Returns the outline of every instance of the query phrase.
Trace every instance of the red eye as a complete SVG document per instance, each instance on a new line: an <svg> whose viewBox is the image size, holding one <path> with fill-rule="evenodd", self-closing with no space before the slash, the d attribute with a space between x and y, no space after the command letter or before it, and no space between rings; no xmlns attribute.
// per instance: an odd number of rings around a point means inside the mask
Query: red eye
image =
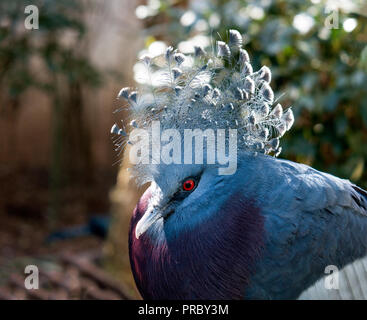
<svg viewBox="0 0 367 320"><path fill-rule="evenodd" d="M184 191L192 191L195 187L195 181L193 179L189 179L185 181L184 180L182 187Z"/></svg>

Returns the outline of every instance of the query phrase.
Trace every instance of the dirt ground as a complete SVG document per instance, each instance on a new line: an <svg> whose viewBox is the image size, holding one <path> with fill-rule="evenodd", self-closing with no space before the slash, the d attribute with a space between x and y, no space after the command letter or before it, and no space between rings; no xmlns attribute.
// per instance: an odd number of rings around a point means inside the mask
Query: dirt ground
<svg viewBox="0 0 367 320"><path fill-rule="evenodd" d="M19 169L15 172L0 169L0 183L1 187L0 198L0 269L11 271L11 265L28 257L56 256L66 253L75 253L94 250L102 250L104 240L96 236L88 236L51 243L46 243L46 238L54 231L86 223L92 215L109 215L109 200L108 193L115 180L113 172L103 172L96 174L96 181L86 190L77 186L62 189L61 209L57 217L50 214L50 202L51 198L47 171L42 169L28 171ZM4 273L0 277L0 282L6 281Z"/></svg>

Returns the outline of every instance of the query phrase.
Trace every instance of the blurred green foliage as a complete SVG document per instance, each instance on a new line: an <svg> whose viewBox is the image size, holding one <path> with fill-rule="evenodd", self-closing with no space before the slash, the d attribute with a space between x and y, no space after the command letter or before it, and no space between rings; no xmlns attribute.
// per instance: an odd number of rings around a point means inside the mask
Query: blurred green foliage
<svg viewBox="0 0 367 320"><path fill-rule="evenodd" d="M36 58L41 58L42 67L52 73L61 73L67 76L70 81L80 80L89 85L98 85L100 81L100 76L97 70L92 66L87 57L83 56L74 46L76 41L81 41L86 33L85 26L80 18L83 11L81 3L69 0L56 1L44 0L14 0L0 2L0 83L2 83L1 92L11 97L18 97L28 88L35 87L45 90L55 90L55 84L51 78L45 79L44 74L38 72L31 63ZM39 10L39 29L27 30L24 26L25 19L29 14L24 13L26 5L36 5ZM68 33L72 33L75 40L73 45L65 46L60 39Z"/></svg>
<svg viewBox="0 0 367 320"><path fill-rule="evenodd" d="M198 34L203 34L215 39L219 36L226 39L228 29L233 28L239 30L244 36L245 47L249 53L254 65L259 68L263 65L269 66L273 74L272 86L276 97L283 95L280 100L284 107L292 106L295 116L295 124L291 131L285 135L282 142L283 150L281 157L309 164L316 168L356 182L367 189L367 80L367 8L356 2L343 1L344 6L333 10L325 1L273 0L246 1L242 0L186 1L176 1L173 7L171 1L150 0L145 7L137 8L136 14L145 22L147 38L147 46L158 39L180 47L180 43L189 37L193 38ZM332 28L326 28L327 22Z"/></svg>

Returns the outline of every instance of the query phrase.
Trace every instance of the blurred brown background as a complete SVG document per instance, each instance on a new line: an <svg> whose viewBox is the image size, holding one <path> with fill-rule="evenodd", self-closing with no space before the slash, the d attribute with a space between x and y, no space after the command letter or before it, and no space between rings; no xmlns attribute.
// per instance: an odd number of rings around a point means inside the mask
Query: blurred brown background
<svg viewBox="0 0 367 320"><path fill-rule="evenodd" d="M91 217L110 217L110 192L115 185L121 159L114 150L109 131L113 123L119 121L124 115L112 113L119 107L116 95L122 85L133 85L132 71L138 49L142 48L141 25L135 15L137 1L101 0L82 1L5 1L1 3L0 17L0 165L0 286L8 280L12 271L23 272L15 268L24 257L36 257L41 259L66 252L82 253L103 248L103 240L94 235L47 242L47 237L54 232L65 228L87 224ZM26 30L24 26L24 9L29 3L39 7L39 30ZM126 187L134 194L135 185L127 181ZM127 242L126 230L122 230L121 237ZM114 201L118 201L117 193L112 193Z"/></svg>

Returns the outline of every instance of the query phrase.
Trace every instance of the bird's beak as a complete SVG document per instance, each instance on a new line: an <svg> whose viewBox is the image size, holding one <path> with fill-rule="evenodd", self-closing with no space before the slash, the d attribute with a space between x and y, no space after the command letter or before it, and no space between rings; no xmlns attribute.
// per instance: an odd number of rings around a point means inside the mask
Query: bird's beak
<svg viewBox="0 0 367 320"><path fill-rule="evenodd" d="M140 236L147 231L152 224L163 217L161 213L156 209L152 209L154 210L147 210L137 224L135 230L135 235L138 240Z"/></svg>

